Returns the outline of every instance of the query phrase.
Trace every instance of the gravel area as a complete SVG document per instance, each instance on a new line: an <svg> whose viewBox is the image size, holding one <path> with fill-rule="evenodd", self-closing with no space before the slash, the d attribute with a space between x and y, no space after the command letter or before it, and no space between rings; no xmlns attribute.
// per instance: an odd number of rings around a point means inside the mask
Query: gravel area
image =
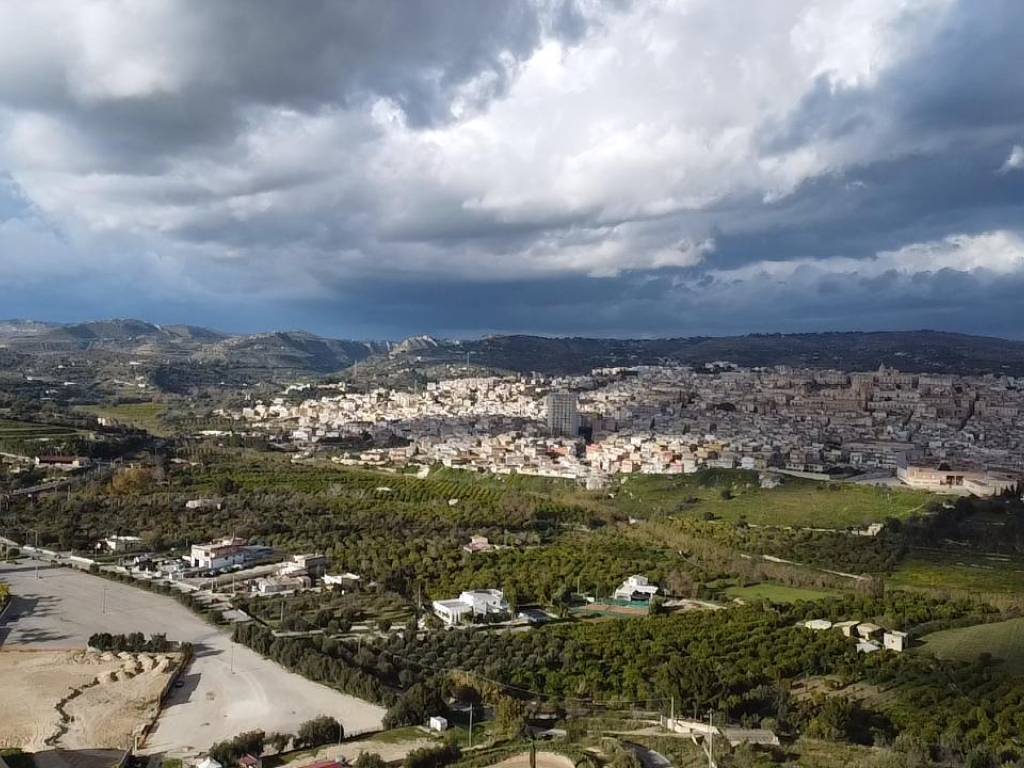
<svg viewBox="0 0 1024 768"><path fill-rule="evenodd" d="M10 584L15 599L0 626L0 645L5 649L83 649L90 634L102 631L113 633L164 633L171 640L192 642L196 649L195 659L181 677L182 686L172 689L155 728L141 751L187 755L206 750L211 744L247 730L294 732L301 722L321 714L335 716L349 733L381 728L383 708L304 679L240 645L232 643L224 631L204 621L175 600L70 569L41 568L36 579L33 565L25 561L16 564L0 564L0 579Z"/></svg>

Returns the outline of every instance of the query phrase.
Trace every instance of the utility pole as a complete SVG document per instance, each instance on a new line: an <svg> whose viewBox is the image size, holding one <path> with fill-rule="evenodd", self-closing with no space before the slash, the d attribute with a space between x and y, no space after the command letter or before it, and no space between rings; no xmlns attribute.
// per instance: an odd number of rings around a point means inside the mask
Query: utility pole
<svg viewBox="0 0 1024 768"><path fill-rule="evenodd" d="M105 581L102 586L101 601L101 614L105 614L105 609L106 587Z"/></svg>
<svg viewBox="0 0 1024 768"><path fill-rule="evenodd" d="M670 697L670 724L674 727L674 695Z"/></svg>
<svg viewBox="0 0 1024 768"><path fill-rule="evenodd" d="M471 701L470 705L469 726L468 747L472 749L473 727L473 718L475 706Z"/></svg>
<svg viewBox="0 0 1024 768"><path fill-rule="evenodd" d="M38 529L34 530L35 538L35 549L34 553L35 565L35 575L36 579L40 579L39 570L39 552Z"/></svg>
<svg viewBox="0 0 1024 768"><path fill-rule="evenodd" d="M713 710L709 710L708 714L709 718L708 747L708 754L709 768L717 768L713 756L713 752L714 748L713 743L714 736L713 715Z"/></svg>

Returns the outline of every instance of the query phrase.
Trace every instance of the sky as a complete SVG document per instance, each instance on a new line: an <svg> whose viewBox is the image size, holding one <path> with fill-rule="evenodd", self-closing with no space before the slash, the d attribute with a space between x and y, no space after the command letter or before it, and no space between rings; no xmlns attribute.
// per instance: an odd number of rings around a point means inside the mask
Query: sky
<svg viewBox="0 0 1024 768"><path fill-rule="evenodd" d="M331 1L0 0L0 316L62 321L125 317L242 332L300 328L335 337L472 336L494 333L647 337L834 330L938 329L1024 339L1024 4L1016 0L609 0L371 0Z"/></svg>

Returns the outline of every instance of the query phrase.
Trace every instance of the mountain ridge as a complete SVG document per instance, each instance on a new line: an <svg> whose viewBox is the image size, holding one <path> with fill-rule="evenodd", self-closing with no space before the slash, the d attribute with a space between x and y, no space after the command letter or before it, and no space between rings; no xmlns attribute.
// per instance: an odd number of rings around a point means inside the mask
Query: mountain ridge
<svg viewBox="0 0 1024 768"><path fill-rule="evenodd" d="M891 331L832 331L808 333L762 333L732 336L682 336L639 339L517 334L483 336L475 339L447 340L421 334L398 341L331 338L298 329L251 334L231 334L199 326L181 324L164 326L129 318L66 324L24 320L0 321L0 345L11 353L31 356L89 356L116 359L142 359L165 365L240 371L243 380L273 380L297 375L320 376L343 371L358 363L361 376L439 366L472 366L477 371L538 372L548 374L580 374L597 367L669 364L702 366L715 361L727 361L748 367L780 365L865 371L885 365L910 372L1024 374L1024 341L933 330Z"/></svg>

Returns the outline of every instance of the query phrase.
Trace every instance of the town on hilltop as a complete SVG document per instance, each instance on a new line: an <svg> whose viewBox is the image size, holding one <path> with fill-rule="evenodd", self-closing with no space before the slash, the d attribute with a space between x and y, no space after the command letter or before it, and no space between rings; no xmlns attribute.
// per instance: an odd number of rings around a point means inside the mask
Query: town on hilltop
<svg viewBox="0 0 1024 768"><path fill-rule="evenodd" d="M650 366L596 369L590 375L569 377L517 376L449 379L428 383L418 392L379 388L356 392L338 384L338 392L296 402L293 396L255 402L224 415L299 452L299 456L326 454L339 464L390 467L442 465L496 473L519 473L578 480L589 488L602 488L613 474L688 474L703 468L788 472L821 479L850 476L877 483L892 481L937 491L993 495L1013 486L1024 467L1024 381L1010 377L909 374L882 366L874 372L773 368L748 369L724 362L699 368ZM373 446L352 450L338 448L355 439Z"/></svg>

